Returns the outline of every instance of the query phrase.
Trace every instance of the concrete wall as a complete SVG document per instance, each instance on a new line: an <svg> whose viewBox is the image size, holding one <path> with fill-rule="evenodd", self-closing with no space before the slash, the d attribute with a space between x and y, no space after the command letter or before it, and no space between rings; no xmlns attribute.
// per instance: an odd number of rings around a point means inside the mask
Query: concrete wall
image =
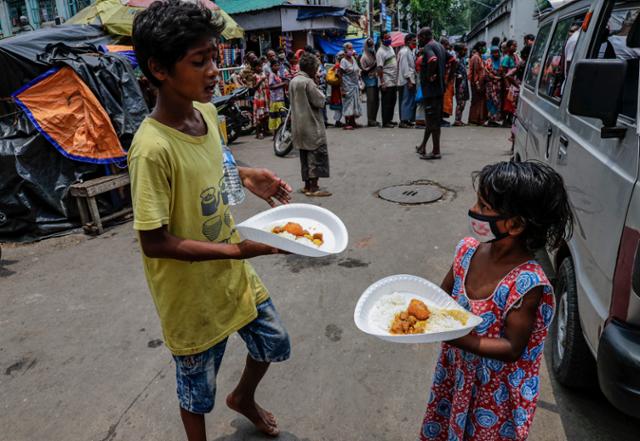
<svg viewBox="0 0 640 441"><path fill-rule="evenodd" d="M280 28L282 24L281 19L280 9L276 8L240 14L234 14L233 18L244 30L248 31L275 28Z"/></svg>
<svg viewBox="0 0 640 441"><path fill-rule="evenodd" d="M537 34L538 22L534 15L536 12L536 6L534 1L530 0L512 0L509 13L498 18L484 26L482 30L468 41L468 45L471 47L478 41L483 40L490 44L490 40L495 36L503 38L516 40L521 48L523 41L523 37L528 34Z"/></svg>

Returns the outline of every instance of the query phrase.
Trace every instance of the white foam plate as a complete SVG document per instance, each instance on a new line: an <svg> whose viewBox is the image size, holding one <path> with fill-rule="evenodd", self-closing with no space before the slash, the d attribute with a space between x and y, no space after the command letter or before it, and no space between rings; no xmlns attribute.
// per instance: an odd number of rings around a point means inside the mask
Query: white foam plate
<svg viewBox="0 0 640 441"><path fill-rule="evenodd" d="M380 280L371 285L361 296L356 305L354 313L354 320L356 325L360 330L383 340L398 343L432 343L455 339L466 335L482 322L481 318L468 312L439 287L426 279L410 275L394 275ZM394 335L376 325L371 319L371 315L374 305L383 297L397 292L409 300L413 298L421 300L428 306L444 309L458 309L469 313L470 315L466 326L462 326L458 329L442 332L434 332L421 334L401 335Z"/></svg>
<svg viewBox="0 0 640 441"><path fill-rule="evenodd" d="M266 244L291 253L311 257L320 257L343 252L348 244L348 232L343 222L333 213L325 208L308 204L288 204L273 208L258 214L237 225L240 235L246 239ZM322 233L324 242L320 247L314 245L305 240L294 240L271 233L271 229L276 226L282 226L288 222L296 222L311 233Z"/></svg>

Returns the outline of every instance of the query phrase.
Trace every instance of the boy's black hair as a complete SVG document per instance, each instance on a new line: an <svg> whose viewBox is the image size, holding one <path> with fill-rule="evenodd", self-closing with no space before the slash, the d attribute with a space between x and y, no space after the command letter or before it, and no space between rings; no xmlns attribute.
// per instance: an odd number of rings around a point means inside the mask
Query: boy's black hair
<svg viewBox="0 0 640 441"><path fill-rule="evenodd" d="M480 196L496 211L501 215L520 218L525 224L525 229L521 236L527 248L532 251L543 248L556 249L572 236L573 228L573 216L562 177L551 167L540 162L527 161L525 162L501 162L485 166L481 171L473 174L474 185Z"/></svg>
<svg viewBox="0 0 640 441"><path fill-rule="evenodd" d="M217 38L224 29L225 25L222 19L200 4L175 0L154 1L148 8L137 13L134 19L132 33L133 44L137 60L145 76L156 86L160 86L161 82L156 79L149 70L148 63L150 58L154 59L162 66L171 72L175 64L185 56L188 49L203 38Z"/></svg>

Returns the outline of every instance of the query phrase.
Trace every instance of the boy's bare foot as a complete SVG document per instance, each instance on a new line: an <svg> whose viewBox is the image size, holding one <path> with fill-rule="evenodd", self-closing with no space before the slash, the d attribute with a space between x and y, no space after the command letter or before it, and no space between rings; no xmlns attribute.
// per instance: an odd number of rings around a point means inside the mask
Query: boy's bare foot
<svg viewBox="0 0 640 441"><path fill-rule="evenodd" d="M260 432L273 437L278 436L280 432L275 418L273 414L260 407L255 401L245 402L240 398L231 394L226 398L226 403L228 407L244 416L252 422Z"/></svg>

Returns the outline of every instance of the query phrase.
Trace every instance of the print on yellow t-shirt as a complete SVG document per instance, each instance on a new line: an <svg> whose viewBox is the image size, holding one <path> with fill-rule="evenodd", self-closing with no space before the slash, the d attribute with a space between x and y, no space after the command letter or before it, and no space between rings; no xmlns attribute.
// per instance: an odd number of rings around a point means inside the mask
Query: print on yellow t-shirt
<svg viewBox="0 0 640 441"><path fill-rule="evenodd" d="M191 136L164 125L149 117L142 123L135 136L129 154L129 164L135 229L141 231L158 229L166 225L169 233L180 238L221 243L238 243L240 239L235 228L224 189L221 145L218 131L217 114L214 105L193 103L202 115L209 131L204 136ZM249 263L241 260L216 260L201 262L187 262L170 259L149 258L143 254L145 273L160 319L166 345L174 355L187 355L201 352L211 347L250 322L257 316L256 305L268 299L268 292Z"/></svg>

